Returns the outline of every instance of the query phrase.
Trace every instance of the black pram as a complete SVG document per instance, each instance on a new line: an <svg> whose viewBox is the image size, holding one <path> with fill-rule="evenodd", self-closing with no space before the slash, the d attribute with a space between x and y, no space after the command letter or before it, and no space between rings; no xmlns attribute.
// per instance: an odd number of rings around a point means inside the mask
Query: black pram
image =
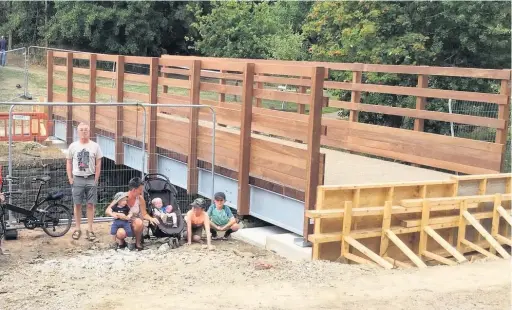
<svg viewBox="0 0 512 310"><path fill-rule="evenodd" d="M164 175L155 173L146 175L144 179L145 186L144 193L144 197L146 201L148 215L154 216L154 208L151 202L155 198L161 198L164 206L172 205L177 219L177 227L173 227L172 217L169 217L165 223L159 218L160 224L157 225L149 224L149 229L146 238L150 238L149 233L151 230L152 235L158 238L170 237L169 245L173 248L179 247L185 225L185 223L179 206L176 198L177 192L176 188L171 184L168 178Z"/></svg>

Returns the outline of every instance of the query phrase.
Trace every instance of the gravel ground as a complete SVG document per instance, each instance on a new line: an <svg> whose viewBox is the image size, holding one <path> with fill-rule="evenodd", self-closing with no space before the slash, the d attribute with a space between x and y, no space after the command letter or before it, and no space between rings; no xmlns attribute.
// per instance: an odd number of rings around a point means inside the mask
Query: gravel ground
<svg viewBox="0 0 512 310"><path fill-rule="evenodd" d="M0 257L0 309L137 309L141 308L168 309L404 309L510 309L511 266L509 261L478 261L454 267L444 266L404 270L382 270L369 267L316 261L308 262L291 262L273 254L238 241L215 241L215 250L209 251L199 244L167 251L159 242L152 242L148 250L140 252L116 251L108 249L111 240L107 233L108 225L102 224L98 230L99 239L94 243L84 240L72 241L69 234L62 238L49 238L39 231L22 231L19 241L6 241L5 247L12 254Z"/></svg>

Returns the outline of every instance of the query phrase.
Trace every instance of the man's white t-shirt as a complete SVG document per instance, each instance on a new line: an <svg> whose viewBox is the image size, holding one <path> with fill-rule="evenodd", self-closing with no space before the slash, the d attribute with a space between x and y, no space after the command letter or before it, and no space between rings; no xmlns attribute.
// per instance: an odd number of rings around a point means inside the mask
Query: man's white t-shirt
<svg viewBox="0 0 512 310"><path fill-rule="evenodd" d="M67 155L67 159L72 159L72 174L78 176L85 176L94 175L96 170L96 160L102 158L103 156L102 152L99 146L96 142L90 140L84 144L79 141L75 141L69 145Z"/></svg>

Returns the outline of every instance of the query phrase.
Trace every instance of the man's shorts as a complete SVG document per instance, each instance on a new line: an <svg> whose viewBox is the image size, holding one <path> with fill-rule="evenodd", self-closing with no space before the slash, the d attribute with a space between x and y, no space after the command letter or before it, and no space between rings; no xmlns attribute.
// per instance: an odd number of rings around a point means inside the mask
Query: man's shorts
<svg viewBox="0 0 512 310"><path fill-rule="evenodd" d="M111 227L111 235L116 235L117 231L119 228L123 228L125 231L128 237L133 237L133 231L132 233L131 223L128 221L116 219L113 223Z"/></svg>
<svg viewBox="0 0 512 310"><path fill-rule="evenodd" d="M95 178L93 174L87 178L76 176L75 175L73 179L72 190L73 202L76 206L76 204L85 204L83 203L96 204L97 202L97 187L95 183Z"/></svg>

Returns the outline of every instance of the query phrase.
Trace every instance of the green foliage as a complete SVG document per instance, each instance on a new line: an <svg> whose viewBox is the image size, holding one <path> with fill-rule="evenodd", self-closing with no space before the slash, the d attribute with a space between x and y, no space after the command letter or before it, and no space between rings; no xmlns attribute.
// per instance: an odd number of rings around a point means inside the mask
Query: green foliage
<svg viewBox="0 0 512 310"><path fill-rule="evenodd" d="M268 41L268 50L267 52L268 58L283 60L307 60L309 57L306 47L304 43L305 39L302 34L293 33L291 31L283 34L276 34L270 37Z"/></svg>
<svg viewBox="0 0 512 310"><path fill-rule="evenodd" d="M333 61L396 64L502 68L510 65L510 4L505 2L414 2L316 2L303 29L311 38L313 44L312 51L315 58Z"/></svg>
<svg viewBox="0 0 512 310"><path fill-rule="evenodd" d="M310 38L312 58L324 61L373 63L378 64L449 66L487 68L509 68L511 60L510 4L505 2L426 2L315 2L303 28L304 33ZM499 87L495 81L477 79L447 78L430 76L429 86L435 88L487 92L497 92ZM363 76L364 83L404 86L416 86L416 77L403 75L370 73ZM411 98L384 94L366 93L361 97L363 103L414 108L414 102ZM369 113L360 113L360 120L367 123L384 124L397 127L410 127L410 120L399 117ZM426 106L430 110L448 112L446 100L433 100ZM446 126L437 122L426 124L426 131L442 132ZM350 81L351 72L340 72L330 77L335 80ZM347 92L338 92L338 96L343 100L348 100L351 94Z"/></svg>
<svg viewBox="0 0 512 310"><path fill-rule="evenodd" d="M217 57L256 58L263 58L266 54L270 37L276 32L277 26L276 21L270 18L270 5L266 2L261 3L249 2L225 1L227 2L215 2L210 14L204 15L202 10L197 10L195 14L197 22L192 25L197 29L201 39L195 42L195 48L204 54Z"/></svg>
<svg viewBox="0 0 512 310"><path fill-rule="evenodd" d="M198 32L200 38L194 42L196 50L205 55L220 57L245 58L270 58L288 60L304 60L309 58L305 44L305 38L299 31L312 3L308 2L287 2L283 1L273 2L250 2L226 1L224 2L214 2L209 15L202 10L193 10L197 21L193 26Z"/></svg>
<svg viewBox="0 0 512 310"><path fill-rule="evenodd" d="M156 10L155 6L148 2L132 2L128 3L118 2L57 2L56 7L56 13L51 22L47 36L50 41L62 46L69 46L83 50L125 54L144 55L158 55L161 51L159 47L161 43L161 32L168 30L168 23L161 11Z"/></svg>
<svg viewBox="0 0 512 310"><path fill-rule="evenodd" d="M126 1L110 2L91 2L87 1L71 2L45 2L41 1L25 2L12 1L0 3L0 32L7 35L12 30L14 46L42 45L47 42L49 46L104 53L110 53L157 56L163 53L184 54L188 53L185 37L191 33L190 25L194 16L187 9L185 2L130 2Z"/></svg>
<svg viewBox="0 0 512 310"><path fill-rule="evenodd" d="M0 2L0 31L1 35L8 36L9 33L12 33L13 48L36 44L40 43L46 30L45 23L45 18L46 14L51 12L52 6L50 3L45 10L45 3L41 1L35 2L10 1L12 2Z"/></svg>

